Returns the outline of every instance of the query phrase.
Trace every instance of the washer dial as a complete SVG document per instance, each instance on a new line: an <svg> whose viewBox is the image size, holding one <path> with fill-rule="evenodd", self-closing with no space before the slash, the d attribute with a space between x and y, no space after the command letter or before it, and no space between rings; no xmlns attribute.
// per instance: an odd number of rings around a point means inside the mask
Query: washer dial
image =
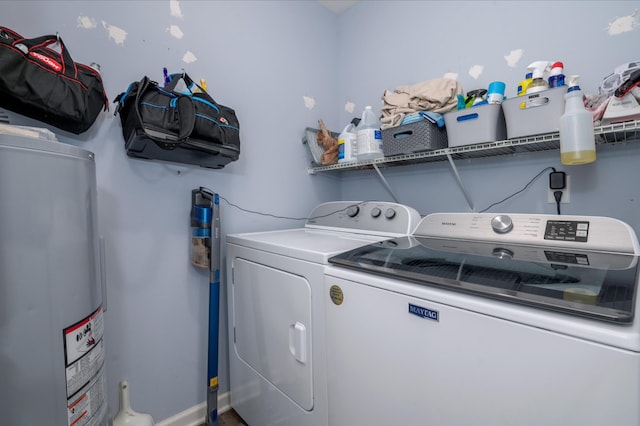
<svg viewBox="0 0 640 426"><path fill-rule="evenodd" d="M349 217L355 217L359 212L359 208L357 205L353 205L348 208L346 212Z"/></svg>
<svg viewBox="0 0 640 426"><path fill-rule="evenodd" d="M491 220L491 224L493 231L499 234L504 234L510 232L513 228L513 224L512 220L509 216L505 215L498 215Z"/></svg>

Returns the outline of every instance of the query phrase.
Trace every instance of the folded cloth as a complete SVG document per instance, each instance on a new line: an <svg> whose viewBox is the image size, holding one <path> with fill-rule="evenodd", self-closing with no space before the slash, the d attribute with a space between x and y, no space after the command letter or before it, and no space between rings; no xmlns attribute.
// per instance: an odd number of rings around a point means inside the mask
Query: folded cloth
<svg viewBox="0 0 640 426"><path fill-rule="evenodd" d="M424 120L428 120L439 127L444 127L445 124L443 115L439 113L436 113L428 111L420 111L420 112L412 114L405 115L404 119L402 120L401 125L404 125Z"/></svg>
<svg viewBox="0 0 640 426"><path fill-rule="evenodd" d="M462 86L456 80L444 78L430 80L409 86L399 86L392 92L386 89L382 97L384 105L381 111L382 116L381 121L381 129L400 125L407 114L413 114L422 111L428 111L442 114L457 108L457 94L463 94Z"/></svg>

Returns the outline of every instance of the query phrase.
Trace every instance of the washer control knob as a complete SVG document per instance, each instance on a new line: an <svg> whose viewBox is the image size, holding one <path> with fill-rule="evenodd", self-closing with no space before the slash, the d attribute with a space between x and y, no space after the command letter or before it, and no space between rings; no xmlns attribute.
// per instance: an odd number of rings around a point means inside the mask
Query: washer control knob
<svg viewBox="0 0 640 426"><path fill-rule="evenodd" d="M380 208L376 207L374 207L371 211L371 216L374 218L376 218L380 216L381 215L381 211Z"/></svg>
<svg viewBox="0 0 640 426"><path fill-rule="evenodd" d="M388 219L393 219L396 215L396 211L392 208L388 208L385 212L385 217Z"/></svg>
<svg viewBox="0 0 640 426"><path fill-rule="evenodd" d="M491 220L491 224L493 231L499 234L504 234L510 232L513 228L513 224L512 220L509 216L505 215L498 215Z"/></svg>
<svg viewBox="0 0 640 426"><path fill-rule="evenodd" d="M353 205L348 208L346 212L349 217L355 217L359 212L359 208L357 205Z"/></svg>

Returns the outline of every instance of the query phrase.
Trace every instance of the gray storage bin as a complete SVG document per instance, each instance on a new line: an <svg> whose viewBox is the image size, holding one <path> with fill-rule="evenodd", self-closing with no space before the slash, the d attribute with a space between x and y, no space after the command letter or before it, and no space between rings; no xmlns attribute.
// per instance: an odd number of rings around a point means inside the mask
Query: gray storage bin
<svg viewBox="0 0 640 426"><path fill-rule="evenodd" d="M444 115L445 122L447 129L449 147L452 147L497 141L506 139L506 128L504 114L500 104L486 104L465 109L449 112Z"/></svg>
<svg viewBox="0 0 640 426"><path fill-rule="evenodd" d="M435 124L426 119L415 122L382 130L383 152L385 157L407 154L440 149L447 147L447 132L445 128L440 128Z"/></svg>
<svg viewBox="0 0 640 426"><path fill-rule="evenodd" d="M560 119L564 111L565 102L564 97L567 91L567 86L557 88L553 88L539 92L505 100L502 104L505 116L507 131L507 136L509 139L541 134L548 133L558 132L560 127Z"/></svg>

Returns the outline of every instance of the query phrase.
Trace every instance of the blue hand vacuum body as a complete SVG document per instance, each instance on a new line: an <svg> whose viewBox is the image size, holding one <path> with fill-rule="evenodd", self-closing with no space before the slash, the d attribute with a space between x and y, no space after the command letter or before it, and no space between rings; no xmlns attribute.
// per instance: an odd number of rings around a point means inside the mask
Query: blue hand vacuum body
<svg viewBox="0 0 640 426"><path fill-rule="evenodd" d="M192 231L191 244L191 261L194 266L201 268L208 268L210 272L209 305L208 358L207 377L207 405L206 426L217 426L218 357L219 305L220 283L220 229L219 196L206 188L201 187L192 191L191 226Z"/></svg>

